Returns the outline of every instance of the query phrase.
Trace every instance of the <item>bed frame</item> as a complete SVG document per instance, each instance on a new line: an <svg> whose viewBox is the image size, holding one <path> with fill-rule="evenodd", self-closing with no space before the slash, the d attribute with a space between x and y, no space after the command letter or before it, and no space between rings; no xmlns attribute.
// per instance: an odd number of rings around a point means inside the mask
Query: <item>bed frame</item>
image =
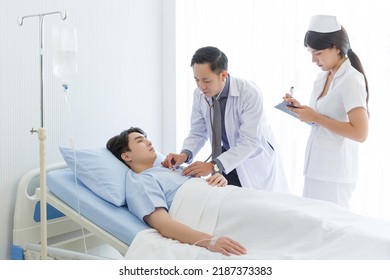
<svg viewBox="0 0 390 280"><path fill-rule="evenodd" d="M48 258L55 259L115 259L122 258L127 252L129 245L123 242L105 230L97 226L92 222L64 203L57 197L49 191L47 191L47 214ZM11 253L11 259L40 259L40 197L39 178L40 172L38 168L25 174L20 180L18 186L14 217L13 242ZM65 161L47 166L47 172L57 169L62 169L67 168Z"/></svg>

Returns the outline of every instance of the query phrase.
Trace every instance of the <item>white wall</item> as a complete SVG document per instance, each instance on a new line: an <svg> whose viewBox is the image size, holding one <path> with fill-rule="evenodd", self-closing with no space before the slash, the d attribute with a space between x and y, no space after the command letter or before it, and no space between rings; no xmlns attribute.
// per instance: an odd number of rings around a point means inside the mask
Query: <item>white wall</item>
<svg viewBox="0 0 390 280"><path fill-rule="evenodd" d="M58 145L69 145L69 138L73 137L77 147L85 147L104 146L108 138L130 126L139 126L145 129L157 149L162 150L163 143L162 128L162 81L164 77L162 73L162 0L156 0L62 0L45 1L41 0L8 0L0 2L0 94L1 151L0 172L0 259L9 259L12 240L13 216L17 182L25 172L39 167L39 141L36 134L31 135L29 130L40 126L39 50L39 32L38 18L27 18L21 28L17 24L17 16L67 10L68 18L63 23L58 15L45 17L45 80L44 84L45 98L45 126L48 134L46 151L48 164L63 160L58 150ZM70 82L70 103L66 102L60 82L52 73L52 55L51 30L53 26L62 24L76 26L78 36L78 75Z"/></svg>

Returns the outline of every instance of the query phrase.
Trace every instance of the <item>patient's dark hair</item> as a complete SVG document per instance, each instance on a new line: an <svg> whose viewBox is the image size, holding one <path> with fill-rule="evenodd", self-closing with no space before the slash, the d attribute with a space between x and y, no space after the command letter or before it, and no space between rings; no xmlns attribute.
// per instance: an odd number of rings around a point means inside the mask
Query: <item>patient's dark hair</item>
<svg viewBox="0 0 390 280"><path fill-rule="evenodd" d="M141 129L137 127L131 127L128 129L123 131L118 135L115 136L108 140L106 147L112 154L122 162L125 164L127 163L121 158L122 153L129 151L130 151L128 144L128 136L129 134L134 132L139 133L145 136L146 139L147 135L147 134Z"/></svg>
<svg viewBox="0 0 390 280"><path fill-rule="evenodd" d="M228 69L228 59L226 55L221 51L218 48L210 46L208 46L198 49L193 56L191 62L191 68L192 66L193 68L194 64L199 64L210 63L210 67L211 71L217 74L219 74L223 71Z"/></svg>

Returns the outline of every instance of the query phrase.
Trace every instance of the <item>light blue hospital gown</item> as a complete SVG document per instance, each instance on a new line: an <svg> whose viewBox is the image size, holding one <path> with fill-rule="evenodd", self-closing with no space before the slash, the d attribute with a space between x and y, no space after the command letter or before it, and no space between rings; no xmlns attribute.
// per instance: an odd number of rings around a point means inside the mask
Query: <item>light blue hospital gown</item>
<svg viewBox="0 0 390 280"><path fill-rule="evenodd" d="M129 171L126 180L126 200L129 211L143 221L143 218L153 212L158 207L163 207L168 211L178 188L187 180L191 177L181 175L181 169L175 170L171 170L164 167L160 166L151 168L140 173L136 173L130 170Z"/></svg>

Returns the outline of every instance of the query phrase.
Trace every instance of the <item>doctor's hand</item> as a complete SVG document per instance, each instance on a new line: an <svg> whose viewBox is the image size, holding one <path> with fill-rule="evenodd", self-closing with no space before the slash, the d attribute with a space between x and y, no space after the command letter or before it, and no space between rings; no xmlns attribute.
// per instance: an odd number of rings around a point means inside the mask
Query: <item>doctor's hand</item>
<svg viewBox="0 0 390 280"><path fill-rule="evenodd" d="M205 176L209 175L213 170L213 166L211 162L205 162L197 161L193 163L184 168L182 172L182 175L188 176L192 176L196 177Z"/></svg>
<svg viewBox="0 0 390 280"><path fill-rule="evenodd" d="M206 181L207 181L209 185L221 187L225 187L228 183L227 179L221 174L219 173L215 173L215 174L207 178Z"/></svg>
<svg viewBox="0 0 390 280"><path fill-rule="evenodd" d="M165 167L171 169L175 169L178 167L187 160L188 156L188 155L184 153L178 154L177 154L172 153L168 154L164 161L160 163Z"/></svg>

